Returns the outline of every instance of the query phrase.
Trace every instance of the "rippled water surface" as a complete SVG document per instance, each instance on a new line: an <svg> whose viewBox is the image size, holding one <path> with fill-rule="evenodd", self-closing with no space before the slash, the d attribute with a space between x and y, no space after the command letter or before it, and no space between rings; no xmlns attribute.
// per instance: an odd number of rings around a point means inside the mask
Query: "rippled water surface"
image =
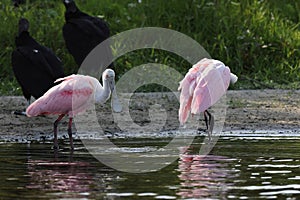
<svg viewBox="0 0 300 200"><path fill-rule="evenodd" d="M66 145L61 144L62 149L57 154L53 153L50 142L42 144L37 142L29 144L8 143L0 144L0 199L60 199L64 198L81 199L176 199L200 199L204 198L217 199L246 199L250 198L275 199L279 198L288 199L295 199L300 196L300 138L296 137L256 137L224 137L220 138L210 154L205 157L197 155L202 144L203 138L196 138L191 147L180 147L188 150L184 153L179 155L176 161L157 172L135 174L122 172L109 168L90 155L81 143L77 140L75 152L71 154ZM166 145L169 139L154 139L141 138L137 139L117 139L113 142L126 147L126 151L148 150L160 146Z"/></svg>

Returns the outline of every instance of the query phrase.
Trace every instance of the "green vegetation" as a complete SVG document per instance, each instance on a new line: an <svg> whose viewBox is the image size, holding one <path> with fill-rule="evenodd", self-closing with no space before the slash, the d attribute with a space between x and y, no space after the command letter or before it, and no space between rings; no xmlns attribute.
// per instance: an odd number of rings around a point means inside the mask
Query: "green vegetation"
<svg viewBox="0 0 300 200"><path fill-rule="evenodd" d="M148 0L76 0L78 7L89 14L101 16L109 23L112 35L129 29L149 26L173 29L189 36L199 42L209 53L212 57L220 60L230 67L240 78L234 89L247 88L277 88L300 89L300 83L300 1L288 0L278 1L274 0L266 1L237 0L233 1L226 0L222 1L214 0ZM0 56L0 94L5 95L21 94L19 87L13 76L10 59L11 53L14 48L14 38L17 33L18 20L22 16L26 17L31 23L30 32L37 41L53 49L56 54L63 60L66 73L72 73L76 65L72 58L67 52L62 35L62 27L64 23L64 7L61 0L27 0L26 4L18 8L13 7L10 0L1 0L0 5L0 43L1 47ZM147 49L130 53L118 59L116 63L116 71L119 77L132 67L149 62L161 63L173 67L184 75L191 66L187 62L179 57L163 51Z"/></svg>

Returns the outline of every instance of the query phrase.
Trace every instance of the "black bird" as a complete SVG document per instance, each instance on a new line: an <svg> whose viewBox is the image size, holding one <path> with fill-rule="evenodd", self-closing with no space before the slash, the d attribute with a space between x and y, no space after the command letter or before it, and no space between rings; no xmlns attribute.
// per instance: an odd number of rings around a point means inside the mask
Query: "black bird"
<svg viewBox="0 0 300 200"><path fill-rule="evenodd" d="M31 96L37 99L41 96L50 88L55 85L54 82L57 79L65 76L64 74L61 60L48 48L39 44L36 40L31 37L28 31L29 27L29 23L27 19L21 18L19 21L19 31L17 36L15 39L16 49L12 52L12 56L11 58L13 71L16 78L22 89L23 94L29 104Z"/></svg>
<svg viewBox="0 0 300 200"><path fill-rule="evenodd" d="M103 20L97 17L91 16L79 10L74 1L72 0L62 0L66 8L65 15L65 20L66 22L63 27L63 35L67 48L69 52L73 57L79 68L83 61L90 52L92 50L99 44L110 36L110 31L107 23ZM105 58L110 59L111 61L112 55L111 48L108 44L105 48ZM113 68L113 63L108 67Z"/></svg>
<svg viewBox="0 0 300 200"><path fill-rule="evenodd" d="M23 4L27 1L25 0L12 0L13 4L15 7L19 7L20 4Z"/></svg>

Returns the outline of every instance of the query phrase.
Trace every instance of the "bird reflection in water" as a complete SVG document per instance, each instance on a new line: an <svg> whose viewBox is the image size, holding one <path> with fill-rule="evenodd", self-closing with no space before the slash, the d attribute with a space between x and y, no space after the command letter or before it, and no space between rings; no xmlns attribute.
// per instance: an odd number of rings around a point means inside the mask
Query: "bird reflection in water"
<svg viewBox="0 0 300 200"><path fill-rule="evenodd" d="M230 160L233 160L223 156L209 155L204 156L197 154L189 154L188 151L184 151L188 148L183 148L181 152L186 152L180 155L179 163L178 165L180 183L180 187L177 194L183 198L205 198L210 197L225 198L228 191L228 187L234 184L231 180L239 175L237 170L230 166Z"/></svg>
<svg viewBox="0 0 300 200"><path fill-rule="evenodd" d="M27 189L37 189L50 192L56 191L63 192L66 194L72 194L76 193L81 194L86 193L90 191L90 187L93 183L93 179L91 175L87 171L89 164L84 162L67 162L63 161L61 162L57 161L43 160L28 160L28 173L31 179L29 185L27 185Z"/></svg>

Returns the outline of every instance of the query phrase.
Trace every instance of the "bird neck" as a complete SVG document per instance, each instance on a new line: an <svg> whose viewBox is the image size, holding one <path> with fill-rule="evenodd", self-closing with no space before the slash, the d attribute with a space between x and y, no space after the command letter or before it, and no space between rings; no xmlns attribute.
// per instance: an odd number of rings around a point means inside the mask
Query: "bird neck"
<svg viewBox="0 0 300 200"><path fill-rule="evenodd" d="M99 86L101 86L97 88L96 93L96 98L95 96L96 102L100 102L99 103L103 104L109 99L111 92L111 91L108 81L103 79L103 88L99 82Z"/></svg>
<svg viewBox="0 0 300 200"><path fill-rule="evenodd" d="M68 5L64 5L66 6L65 19L67 21L71 20L73 18L78 18L82 16L83 15L85 14L79 10L75 3L76 2L71 2L73 3L69 3Z"/></svg>
<svg viewBox="0 0 300 200"><path fill-rule="evenodd" d="M40 45L30 36L30 35L28 31L24 31L20 33L19 34L15 39L16 46L29 46L36 47Z"/></svg>

